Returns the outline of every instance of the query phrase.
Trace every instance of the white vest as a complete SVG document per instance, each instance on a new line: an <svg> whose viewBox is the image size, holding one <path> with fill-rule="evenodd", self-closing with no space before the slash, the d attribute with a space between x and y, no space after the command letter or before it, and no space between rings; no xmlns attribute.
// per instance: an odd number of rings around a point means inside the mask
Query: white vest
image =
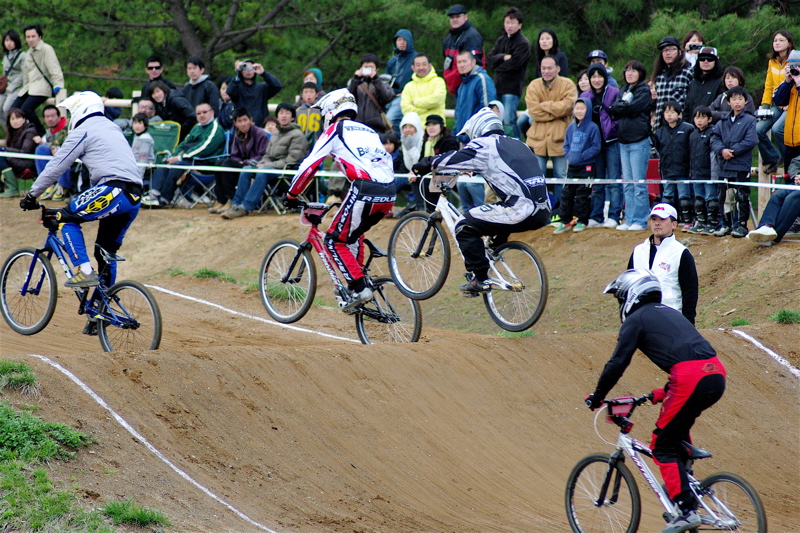
<svg viewBox="0 0 800 533"><path fill-rule="evenodd" d="M686 247L679 242L672 235L663 239L660 245L656 245L656 252L651 269L649 264L650 252L650 238L634 248L633 255L633 268L651 271L660 281L662 292L661 303L682 312L682 293L679 281L679 268L682 255Z"/></svg>

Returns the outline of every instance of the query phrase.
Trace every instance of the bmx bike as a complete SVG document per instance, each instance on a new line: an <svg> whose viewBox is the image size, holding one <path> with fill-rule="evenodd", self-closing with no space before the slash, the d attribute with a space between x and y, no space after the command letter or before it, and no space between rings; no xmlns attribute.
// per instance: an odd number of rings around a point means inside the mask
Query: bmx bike
<svg viewBox="0 0 800 533"><path fill-rule="evenodd" d="M442 224L446 226L455 241L455 224L461 215L457 208L449 201L447 196L460 173L456 171L440 171L433 175L450 177L447 181L431 180L431 188L440 192L434 213L416 211L408 214L400 219L391 234L388 247L390 275L403 295L416 300L424 300L433 297L443 286L448 276L451 259L450 243ZM490 266L489 279L491 290L483 294L484 303L489 314L497 325L508 331L517 332L526 330L538 321L545 309L548 295L548 280L544 265L538 254L527 244L516 241L509 241L494 247L491 237L483 237Z"/></svg>
<svg viewBox="0 0 800 533"><path fill-rule="evenodd" d="M682 512L671 500L641 456L653 458L649 447L628 434L633 426L630 417L636 408L651 399L651 394L637 398L628 397L605 400L606 409L598 409L594 420L595 430L602 440L617 447L612 454L597 453L586 456L576 464L568 478L565 495L565 502L568 520L574 533L620 532L633 533L638 530L642 503L636 482L631 471L625 464L626 455L633 462L664 508L663 518L668 522L679 516ZM711 453L684 441L686 456L686 469L689 475L689 487L699 503L697 511L702 522L699 527L689 531L735 531L741 533L767 533L767 524L765 510L755 489L738 475L724 472L713 474L702 480L695 479L693 471L693 461L711 457ZM609 420L621 429L616 444L606 441L597 430L598 417L605 411Z"/></svg>
<svg viewBox="0 0 800 533"><path fill-rule="evenodd" d="M143 285L135 281L125 280L108 287L104 283L109 263L126 260L108 252L96 244L98 250L106 262L106 268L100 272L100 286L73 289L79 301L78 314L87 316L88 320L84 333L98 336L104 352L154 350L159 347L162 333L162 321L159 307L151 292ZM22 248L11 253L5 261L0 272L0 310L4 319L13 330L22 335L33 335L43 330L49 323L55 311L58 299L58 288L51 258L55 256L68 279L72 277L76 266L71 264L63 240L58 237L56 228L48 228L49 232L42 248ZM44 217L46 207L40 206Z"/></svg>
<svg viewBox="0 0 800 533"><path fill-rule="evenodd" d="M280 323L292 323L301 319L312 306L316 294L317 282L316 267L311 252L317 253L334 286L334 295L341 309L349 297L349 290L335 269L333 258L323 243L324 233L318 228L331 208L340 206L340 201L332 204L301 202L301 224L310 226L306 239L301 243L288 239L282 240L274 244L263 259L259 281L259 288L263 305L270 316ZM387 256L384 252L367 239L363 240L369 251L369 256L363 268L367 284L373 291L373 299L345 312L354 315L358 336L363 344L415 342L419 340L422 326L422 318L419 303L404 296L389 277L372 277L368 272L373 259Z"/></svg>

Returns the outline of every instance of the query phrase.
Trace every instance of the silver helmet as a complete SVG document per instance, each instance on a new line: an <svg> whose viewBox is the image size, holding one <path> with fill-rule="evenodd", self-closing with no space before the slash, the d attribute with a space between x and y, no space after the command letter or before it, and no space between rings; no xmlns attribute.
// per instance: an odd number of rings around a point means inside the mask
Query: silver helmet
<svg viewBox="0 0 800 533"><path fill-rule="evenodd" d="M620 307L620 318L623 323L633 310L643 303L652 302L660 302L662 295L660 283L657 277L648 270L632 269L625 272L608 284L603 294L613 294L618 300Z"/></svg>
<svg viewBox="0 0 800 533"><path fill-rule="evenodd" d="M499 117L488 107L483 107L470 117L461 130L457 135L466 135L472 140L491 131L499 130L501 133L503 130L503 124Z"/></svg>

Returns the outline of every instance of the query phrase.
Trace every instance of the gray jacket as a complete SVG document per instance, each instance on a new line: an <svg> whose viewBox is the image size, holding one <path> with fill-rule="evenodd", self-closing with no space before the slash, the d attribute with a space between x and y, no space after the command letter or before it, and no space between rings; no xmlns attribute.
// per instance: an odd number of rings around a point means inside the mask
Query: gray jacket
<svg viewBox="0 0 800 533"><path fill-rule="evenodd" d="M26 52L20 49L9 52L3 56L2 65L2 74L8 75L6 94L14 94L22 87L23 81L23 69L26 58ZM9 66L12 69L9 71ZM11 64L13 60L13 67Z"/></svg>
<svg viewBox="0 0 800 533"><path fill-rule="evenodd" d="M48 163L31 188L30 194L37 198L64 173L79 157L90 172L90 185L95 186L113 180L125 181L140 185L143 183L133 153L120 128L100 113L85 118L68 136L52 160Z"/></svg>

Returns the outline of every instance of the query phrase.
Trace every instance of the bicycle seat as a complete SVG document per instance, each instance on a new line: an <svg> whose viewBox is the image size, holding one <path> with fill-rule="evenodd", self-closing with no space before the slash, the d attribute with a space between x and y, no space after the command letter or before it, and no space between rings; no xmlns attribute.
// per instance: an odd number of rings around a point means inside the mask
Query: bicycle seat
<svg viewBox="0 0 800 533"><path fill-rule="evenodd" d="M125 258L109 252L103 248L99 244L95 243L95 247L99 250L101 255L106 262L117 261L117 262L121 261L125 261Z"/></svg>
<svg viewBox="0 0 800 533"><path fill-rule="evenodd" d="M711 452L695 446L686 441L682 441L682 444L687 453L690 458L694 460L699 459L708 458L712 457Z"/></svg>
<svg viewBox="0 0 800 533"><path fill-rule="evenodd" d="M377 246L368 239L365 238L364 241L365 244L368 248L372 256L378 258L383 257L387 257L388 253Z"/></svg>

